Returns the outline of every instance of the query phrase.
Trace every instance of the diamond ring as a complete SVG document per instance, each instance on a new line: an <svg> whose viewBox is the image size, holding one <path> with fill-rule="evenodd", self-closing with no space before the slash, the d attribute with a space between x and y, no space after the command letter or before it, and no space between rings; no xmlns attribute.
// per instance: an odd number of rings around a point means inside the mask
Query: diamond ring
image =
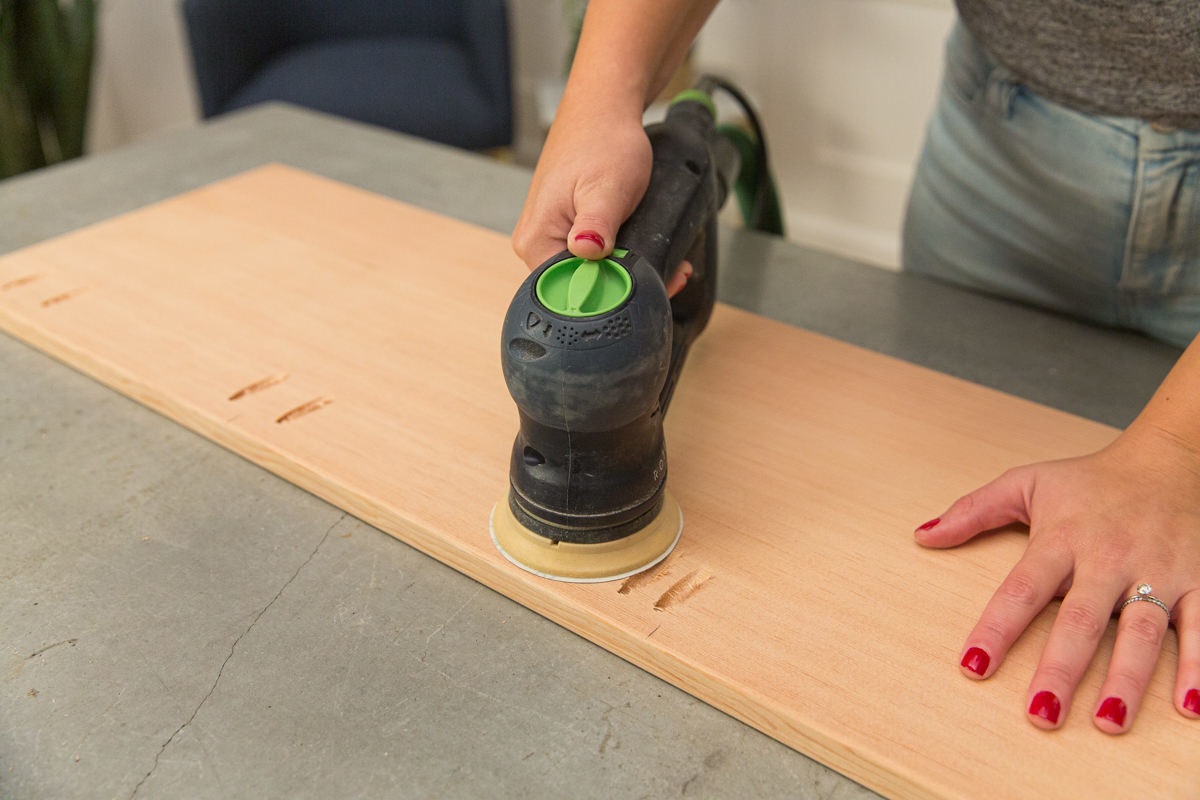
<svg viewBox="0 0 1200 800"><path fill-rule="evenodd" d="M1135 602L1144 601L1152 603L1160 608L1168 615L1169 620L1172 612L1167 605L1160 599L1152 595L1152 588L1150 584L1146 583L1139 583L1135 589L1135 593L1123 601L1119 607L1118 612L1122 611L1125 607Z"/></svg>

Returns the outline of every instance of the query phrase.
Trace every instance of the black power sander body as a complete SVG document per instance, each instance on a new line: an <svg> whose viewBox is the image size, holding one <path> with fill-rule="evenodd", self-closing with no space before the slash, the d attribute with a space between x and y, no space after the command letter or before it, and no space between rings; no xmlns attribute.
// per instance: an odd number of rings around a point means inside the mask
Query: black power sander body
<svg viewBox="0 0 1200 800"><path fill-rule="evenodd" d="M506 382L519 411L520 427L512 449L509 492L492 513L492 537L503 554L519 566L544 577L579 582L615 580L649 568L670 554L682 529L682 514L666 489L667 460L663 429L664 417L687 354L712 313L716 284L716 218L740 165L738 150L716 127L711 99L695 89L676 98L664 121L646 128L653 150L653 169L644 199L618 233L612 257L592 262L562 252L533 271L516 293L502 327L502 365ZM675 298L668 299L665 282L684 258L693 265L693 275Z"/></svg>

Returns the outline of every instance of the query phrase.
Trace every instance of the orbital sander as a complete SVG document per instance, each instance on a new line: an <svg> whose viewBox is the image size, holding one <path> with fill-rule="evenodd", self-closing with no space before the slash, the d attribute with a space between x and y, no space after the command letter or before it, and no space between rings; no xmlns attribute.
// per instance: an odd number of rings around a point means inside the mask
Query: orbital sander
<svg viewBox="0 0 1200 800"><path fill-rule="evenodd" d="M518 409L520 425L511 453L509 490L492 511L491 535L500 552L513 563L541 577L574 582L617 580L653 567L671 553L682 531L682 512L666 486L668 464L662 424L689 349L709 320L715 299L717 214L731 188L736 188L749 226L782 233L777 197L766 168L765 145L753 111L738 91L717 78L707 77L673 101L663 122L646 127L653 151L653 167L645 197L617 234L613 255L594 262L563 251L534 270L516 292L502 327L502 365L506 383ZM717 125L712 89L724 88L743 104L754 133ZM683 259L690 261L694 272L682 290L670 299L664 286Z"/></svg>

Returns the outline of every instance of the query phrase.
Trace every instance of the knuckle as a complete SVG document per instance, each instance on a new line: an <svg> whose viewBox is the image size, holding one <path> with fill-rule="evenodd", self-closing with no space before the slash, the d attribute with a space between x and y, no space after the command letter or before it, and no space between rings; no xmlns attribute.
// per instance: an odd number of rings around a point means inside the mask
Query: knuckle
<svg viewBox="0 0 1200 800"><path fill-rule="evenodd" d="M525 243L514 238L512 244L512 248L515 254L523 261L528 260L529 249Z"/></svg>
<svg viewBox="0 0 1200 800"><path fill-rule="evenodd" d="M1110 666L1106 679L1107 683L1120 688L1121 693L1127 696L1131 694L1139 696L1143 694L1148 683L1149 676L1135 669L1125 666Z"/></svg>
<svg viewBox="0 0 1200 800"><path fill-rule="evenodd" d="M594 216L586 213L587 209L579 208L580 201L586 204L590 202L608 200L615 194L619 193L622 185L606 169L580 176L575 185L574 197L576 202L576 207L581 216Z"/></svg>
<svg viewBox="0 0 1200 800"><path fill-rule="evenodd" d="M980 518L985 510L985 506L981 499L982 488L962 496L955 501L947 512L968 521L972 524L980 524Z"/></svg>
<svg viewBox="0 0 1200 800"><path fill-rule="evenodd" d="M532 238L527 228L522 225L518 225L512 235L511 241L513 250L520 258L525 259L531 250Z"/></svg>
<svg viewBox="0 0 1200 800"><path fill-rule="evenodd" d="M1165 633L1164 626L1160 625L1154 618L1146 615L1124 617L1119 625L1118 635L1132 640L1136 643L1156 648L1160 646Z"/></svg>
<svg viewBox="0 0 1200 800"><path fill-rule="evenodd" d="M972 633L971 638L985 644L994 645L1011 642L1015 637L1014 633L1005 626L1001 620L989 617L981 618Z"/></svg>
<svg viewBox="0 0 1200 800"><path fill-rule="evenodd" d="M1109 613L1100 611L1092 601L1076 601L1070 604L1064 603L1059 612L1056 625L1071 636L1093 640L1099 639L1107 626Z"/></svg>
<svg viewBox="0 0 1200 800"><path fill-rule="evenodd" d="M1200 677L1200 655L1183 655L1181 654L1178 661L1177 668L1177 674L1181 676L1196 676Z"/></svg>
<svg viewBox="0 0 1200 800"><path fill-rule="evenodd" d="M1183 595L1177 602L1174 608L1177 628L1180 634L1187 632L1191 635L1200 637L1200 588Z"/></svg>
<svg viewBox="0 0 1200 800"><path fill-rule="evenodd" d="M960 497L951 505L950 510L959 513L969 513L974 507L976 503L975 493L973 492Z"/></svg>
<svg viewBox="0 0 1200 800"><path fill-rule="evenodd" d="M1036 606L1040 595L1037 584L1033 577L1023 572L1013 572L1008 575L997 590L997 596L1005 603L1025 610Z"/></svg>
<svg viewBox="0 0 1200 800"><path fill-rule="evenodd" d="M982 529L982 523L978 500L972 494L960 499L947 513L963 523L973 528L978 528Z"/></svg>
<svg viewBox="0 0 1200 800"><path fill-rule="evenodd" d="M1097 572L1103 574L1109 574L1116 573L1128 568L1129 560L1133 554L1131 541L1123 539L1113 538L1105 542L1104 550L1091 555L1088 566Z"/></svg>
<svg viewBox="0 0 1200 800"><path fill-rule="evenodd" d="M1004 481L1004 482L1015 481L1023 479L1026 472L1026 467L1010 467L1003 472L996 480L997 482Z"/></svg>
<svg viewBox="0 0 1200 800"><path fill-rule="evenodd" d="M1038 668L1035 682L1041 685L1047 685L1055 687L1074 687L1080 676L1080 671L1071 665L1057 660L1050 660L1041 662Z"/></svg>
<svg viewBox="0 0 1200 800"><path fill-rule="evenodd" d="M1074 518L1065 518L1056 520L1050 525L1043 529L1044 534L1064 547L1069 547L1073 543L1078 541L1080 536L1088 534L1091 529Z"/></svg>

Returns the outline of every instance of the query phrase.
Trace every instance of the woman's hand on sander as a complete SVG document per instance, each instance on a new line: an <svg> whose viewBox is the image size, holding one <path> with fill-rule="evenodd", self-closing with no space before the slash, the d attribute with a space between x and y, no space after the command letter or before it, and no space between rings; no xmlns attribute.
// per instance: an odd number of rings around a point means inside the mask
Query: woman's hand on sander
<svg viewBox="0 0 1200 800"><path fill-rule="evenodd" d="M555 124L539 160L527 198L513 236L514 250L531 271L565 248L580 258L597 259L608 256L614 248L616 232L640 202L649 181L652 162L651 146L639 119L620 124L600 116L596 118L567 117ZM683 262L666 284L670 297L681 290L692 273L691 263Z"/></svg>
<svg viewBox="0 0 1200 800"><path fill-rule="evenodd" d="M537 166L524 207L513 234L514 250L531 270L566 248L577 256L596 260L612 253L618 228L634 211L649 185L653 154L642 124L642 111L667 84L717 0L593 0L588 5L567 86ZM683 286L692 270L685 262L666 284L672 295Z"/></svg>
<svg viewBox="0 0 1200 800"><path fill-rule="evenodd" d="M638 205L649 181L652 159L651 147L639 118L626 120L614 119L601 113L595 115L575 113L560 116L553 126L537 165L529 192L513 236L513 249L531 270L565 248L581 258L597 259L608 256L613 250L617 230Z"/></svg>

